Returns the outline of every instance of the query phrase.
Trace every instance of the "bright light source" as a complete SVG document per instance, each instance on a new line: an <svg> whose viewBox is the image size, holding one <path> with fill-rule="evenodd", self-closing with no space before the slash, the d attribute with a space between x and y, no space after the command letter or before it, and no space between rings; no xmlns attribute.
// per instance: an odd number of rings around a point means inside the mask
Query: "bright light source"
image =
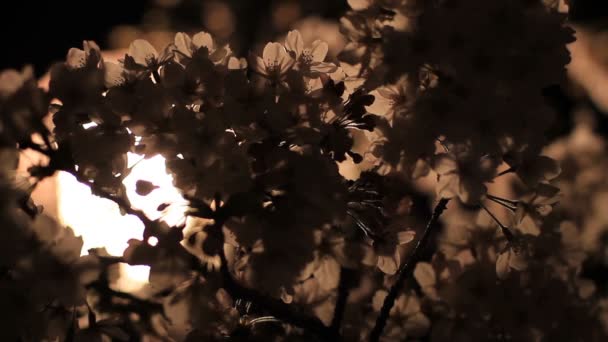
<svg viewBox="0 0 608 342"><path fill-rule="evenodd" d="M82 125L84 129L88 129L98 126L97 123L93 122L88 122L90 123L86 123Z"/></svg>
<svg viewBox="0 0 608 342"><path fill-rule="evenodd" d="M79 183L71 174L61 172L59 176L58 185L58 204L60 218L64 224L71 227L77 235L82 235L84 242L82 253L84 256L90 248L103 247L112 255L120 256L127 247L130 239L142 239L144 225L135 217L130 215L122 216L117 205L110 201L94 196L86 185ZM133 154L128 154L129 167L134 166L131 174L123 180L127 190L127 194L134 208L141 209L152 219L161 218L172 226L184 220L183 214L185 206L185 202L177 190L172 186L172 177L166 173L164 157L158 156L145 160L140 156ZM141 287L148 281L149 267L124 265L122 269L123 275L119 281L117 286L125 290L133 290ZM136 180L147 180L159 187L147 196L139 196L135 191ZM164 212L158 212L157 208L162 203L172 203ZM148 241L154 245L157 241Z"/></svg>
<svg viewBox="0 0 608 342"><path fill-rule="evenodd" d="M158 239L155 237L153 236L148 239L148 244L152 246L156 246L158 242Z"/></svg>

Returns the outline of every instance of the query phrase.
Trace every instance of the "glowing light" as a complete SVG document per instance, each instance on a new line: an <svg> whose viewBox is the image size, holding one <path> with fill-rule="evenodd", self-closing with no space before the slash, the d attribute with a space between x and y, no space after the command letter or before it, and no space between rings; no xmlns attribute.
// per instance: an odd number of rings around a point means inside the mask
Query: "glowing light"
<svg viewBox="0 0 608 342"><path fill-rule="evenodd" d="M158 243L158 239L155 237L150 237L148 240L148 244L150 244L152 246L156 246Z"/></svg>
<svg viewBox="0 0 608 342"><path fill-rule="evenodd" d="M88 129L98 126L95 122L88 122L90 123L86 123L82 125L84 127L82 128Z"/></svg>
<svg viewBox="0 0 608 342"><path fill-rule="evenodd" d="M75 233L83 237L84 243L82 254L86 255L89 248L105 247L109 254L120 256L127 247L129 239L142 239L144 225L135 217L130 215L122 216L117 205L110 201L94 196L86 185L80 183L71 175L67 173L60 173L58 182L59 192L58 206L60 218L64 224L74 229ZM128 196L133 207L142 210L152 219L160 218L172 225L176 224L184 219L183 214L185 202L177 190L173 187L172 177L166 173L164 158L158 156L145 160L140 156L133 154L128 154L129 167L133 167L132 171L124 181ZM116 287L126 290L134 290L139 288L147 282L149 273L149 266L133 266L121 264L122 275ZM147 196L139 196L135 191L136 180L147 180L159 187ZM169 207L162 212L157 210L160 203L172 203ZM159 241L150 241L152 245Z"/></svg>

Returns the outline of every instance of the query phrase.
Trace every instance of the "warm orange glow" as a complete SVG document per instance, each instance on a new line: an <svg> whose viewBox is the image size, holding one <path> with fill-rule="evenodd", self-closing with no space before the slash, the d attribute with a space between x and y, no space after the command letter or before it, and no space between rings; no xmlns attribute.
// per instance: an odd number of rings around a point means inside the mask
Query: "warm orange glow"
<svg viewBox="0 0 608 342"><path fill-rule="evenodd" d="M76 181L72 175L65 173L60 173L58 183L59 191L59 216L63 223L73 228L76 234L83 237L84 243L82 254L87 254L88 249L98 247L105 247L110 254L120 256L128 245L127 241L134 238L142 239L143 225L138 219L130 215L122 216L116 204L110 201L92 195L88 187ZM129 166L134 166L132 172L124 181L127 190L127 194L134 208L142 209L152 220L161 217L170 224L175 224L183 219L184 201L177 190L172 186L172 177L166 173L164 159L159 156L146 160L136 154L128 154ZM132 266L121 264L123 275L116 286L125 290L134 290L139 288L147 282L149 273L149 266ZM144 197L136 194L135 189L135 182L140 179L150 181L160 187ZM162 203L172 203L167 212L157 212L157 206Z"/></svg>

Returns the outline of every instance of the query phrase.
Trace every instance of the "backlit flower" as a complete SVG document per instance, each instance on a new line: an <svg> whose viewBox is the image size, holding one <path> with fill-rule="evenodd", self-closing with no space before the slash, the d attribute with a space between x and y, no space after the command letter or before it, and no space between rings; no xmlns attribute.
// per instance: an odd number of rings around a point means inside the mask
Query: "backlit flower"
<svg viewBox="0 0 608 342"><path fill-rule="evenodd" d="M496 166L496 161L489 157L485 157L477 159L465 155L458 157L451 153L443 153L435 156L432 166L433 170L437 173L438 182L436 188L438 196L445 198L457 197L463 202L469 204L475 204L479 202L482 196L486 193L487 189L484 183L489 181L494 177Z"/></svg>
<svg viewBox="0 0 608 342"><path fill-rule="evenodd" d="M185 58L192 58L200 49L205 48L210 60L215 63L220 63L227 62L231 55L231 50L228 45L223 46L217 45L209 33L202 31L191 37L186 34L181 32L177 33L174 39L175 50L178 54L176 56L178 60Z"/></svg>
<svg viewBox="0 0 608 342"><path fill-rule="evenodd" d="M285 48L281 43L272 42L271 43L267 43L263 51L262 58L258 56L255 57L254 70L261 75L275 82L281 80L285 75L293 66L295 62L289 55Z"/></svg>
<svg viewBox="0 0 608 342"><path fill-rule="evenodd" d="M288 33L285 43L285 47L298 64L298 68L304 72L308 76L315 77L322 73L332 73L337 70L337 66L332 63L324 62L328 51L328 44L320 40L315 40L310 47L304 47L302 36L299 31L293 30Z"/></svg>

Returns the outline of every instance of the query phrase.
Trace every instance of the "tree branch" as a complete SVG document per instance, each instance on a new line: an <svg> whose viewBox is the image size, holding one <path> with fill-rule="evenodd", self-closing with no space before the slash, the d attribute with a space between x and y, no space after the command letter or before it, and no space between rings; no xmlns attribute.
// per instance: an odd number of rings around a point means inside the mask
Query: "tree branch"
<svg viewBox="0 0 608 342"><path fill-rule="evenodd" d="M262 294L253 289L246 288L238 283L233 277L228 268L225 256L221 251L222 265L220 270L224 288L233 298L240 298L244 300L249 301L265 309L272 315L285 322L301 328L314 334L324 341L339 341L340 339L338 331L326 326L322 321L315 317L304 312L303 310L292 304L287 304L280 300ZM81 183L86 185L92 190L93 194L112 201L120 207L124 212L135 216L147 227L155 223L142 211L132 208L130 204L123 198L114 196L100 188L95 184L86 179L68 164L62 163L60 151L51 151L47 154L51 157L51 167L71 174ZM108 294L131 300L133 304L144 304L136 300L136 297L124 297L130 294L120 293L114 291ZM216 218L221 222L224 218ZM197 271L201 271L199 268L195 267ZM105 292L109 289L102 288Z"/></svg>
<svg viewBox="0 0 608 342"><path fill-rule="evenodd" d="M243 286L234 279L228 268L225 255L220 253L222 261L220 269L223 282L223 288L234 298L239 298L253 303L257 306L264 309L271 315L282 321L303 329L316 335L323 341L340 341L340 337L338 333L331 328L326 326L321 320L304 312L294 304L287 304L280 300L262 294L255 290Z"/></svg>
<svg viewBox="0 0 608 342"><path fill-rule="evenodd" d="M96 195L114 202L121 209L128 214L135 216L147 227L151 225L153 222L144 212L138 209L135 209L125 200L123 198L114 196L102 189L95 184L90 182L74 170L66 169L62 169L62 171L65 171L73 175L79 182L88 186L92 191Z"/></svg>
<svg viewBox="0 0 608 342"><path fill-rule="evenodd" d="M340 270L340 280L338 286L338 295L336 301L334 312L330 328L334 333L339 334L341 325L344 315L349 294L351 289L353 285L354 277L354 273L352 270L342 267Z"/></svg>
<svg viewBox="0 0 608 342"><path fill-rule="evenodd" d="M412 272L414 267L421 257L423 249L427 244L433 228L437 223L439 218L447 206L449 199L443 198L442 197L435 207L431 217L428 222L422 235L415 247L406 263L398 270L397 279L391 288L384 302L376 321L375 325L370 334L369 342L378 342L380 337L387 322L389 314L400 291L406 279Z"/></svg>

